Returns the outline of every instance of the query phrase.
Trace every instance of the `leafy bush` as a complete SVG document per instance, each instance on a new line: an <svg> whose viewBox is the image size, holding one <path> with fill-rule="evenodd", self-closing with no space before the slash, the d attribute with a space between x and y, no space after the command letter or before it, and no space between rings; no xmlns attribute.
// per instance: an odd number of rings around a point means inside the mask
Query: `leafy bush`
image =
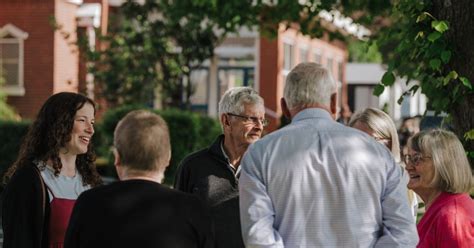
<svg viewBox="0 0 474 248"><path fill-rule="evenodd" d="M24 121L20 122L10 121L0 121L0 140L2 141L0 147L0 155L2 159L0 159L0 177L2 178L7 169L11 166L16 159L22 142L26 134L31 123Z"/></svg>
<svg viewBox="0 0 474 248"><path fill-rule="evenodd" d="M194 151L210 145L213 141L221 132L220 125L216 120L209 117L199 115L195 113L173 109L160 111L150 110L163 117L169 127L171 143L172 155L170 165L166 171L165 176L165 184L172 184L177 167L183 158ZM110 150L113 140L113 133L118 122L122 118L129 112L134 110L146 108L135 105L128 105L113 109L108 111L104 116L100 128L103 135L102 141L103 141L102 147L97 150L108 151L108 154L100 154L109 158L109 166L112 165L113 159Z"/></svg>

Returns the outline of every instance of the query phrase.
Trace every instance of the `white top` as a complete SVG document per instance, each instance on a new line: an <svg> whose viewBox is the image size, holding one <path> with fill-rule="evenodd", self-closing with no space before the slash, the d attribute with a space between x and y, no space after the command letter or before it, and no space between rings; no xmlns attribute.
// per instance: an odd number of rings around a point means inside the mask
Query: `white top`
<svg viewBox="0 0 474 248"><path fill-rule="evenodd" d="M50 166L45 166L41 169L43 162L35 162L40 169L41 175L44 181L48 188L48 191L50 202L52 201L54 197L65 199L76 200L81 193L91 188L89 184L85 186L83 184L81 175L76 171L76 175L73 177L68 177L60 174L57 176L54 175L54 171Z"/></svg>
<svg viewBox="0 0 474 248"><path fill-rule="evenodd" d="M265 137L251 145L244 156L239 184L240 196L240 209L243 238L247 247L415 247L418 242L417 230L413 220L408 202L406 186L401 179L401 170L394 160L387 148L363 132L344 126L334 121L326 110L312 108L301 111L294 118L291 124Z"/></svg>

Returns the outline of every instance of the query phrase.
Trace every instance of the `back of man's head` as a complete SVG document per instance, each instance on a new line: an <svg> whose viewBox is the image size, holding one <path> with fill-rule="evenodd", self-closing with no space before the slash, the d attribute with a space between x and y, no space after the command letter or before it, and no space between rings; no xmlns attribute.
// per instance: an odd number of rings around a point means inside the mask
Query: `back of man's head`
<svg viewBox="0 0 474 248"><path fill-rule="evenodd" d="M258 105L263 108L264 104L263 99L255 90L249 87L234 87L226 91L222 97L219 103L219 116L226 113L241 114L244 110L244 104Z"/></svg>
<svg viewBox="0 0 474 248"><path fill-rule="evenodd" d="M158 171L163 172L169 163L171 153L169 131L166 122L159 116L151 112L143 110L129 112L118 124L114 133L114 145L120 157L120 164L134 171Z"/></svg>
<svg viewBox="0 0 474 248"><path fill-rule="evenodd" d="M335 93L337 88L336 84L333 79L330 72L319 64L309 62L299 64L287 75L284 91L284 97L289 109L293 109L295 107L302 107L306 105L316 104L316 103L329 106L331 95Z"/></svg>

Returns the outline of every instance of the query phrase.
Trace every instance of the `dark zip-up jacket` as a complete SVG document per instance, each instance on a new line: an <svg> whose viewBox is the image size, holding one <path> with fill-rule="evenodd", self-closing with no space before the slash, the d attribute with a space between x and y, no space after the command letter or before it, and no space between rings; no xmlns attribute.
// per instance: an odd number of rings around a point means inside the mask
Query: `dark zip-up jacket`
<svg viewBox="0 0 474 248"><path fill-rule="evenodd" d="M175 180L174 188L186 192L196 195L205 201L208 205L210 209L215 228L215 233L216 247L229 248L239 248L244 247L241 232L239 206L238 180L226 157L223 153L221 146L225 137L221 134L211 146L187 156L180 164Z"/></svg>

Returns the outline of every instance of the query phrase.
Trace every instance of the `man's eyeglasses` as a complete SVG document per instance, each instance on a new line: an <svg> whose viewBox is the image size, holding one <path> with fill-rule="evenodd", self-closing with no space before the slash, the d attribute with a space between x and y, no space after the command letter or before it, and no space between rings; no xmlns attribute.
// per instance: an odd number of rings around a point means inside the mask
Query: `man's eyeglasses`
<svg viewBox="0 0 474 248"><path fill-rule="evenodd" d="M423 156L422 154L418 153L417 153L413 155L405 155L404 154L403 159L405 163L405 164L417 165L426 158L432 158L428 156Z"/></svg>
<svg viewBox="0 0 474 248"><path fill-rule="evenodd" d="M264 119L256 117L251 116L239 115L231 113L226 113L227 115L237 117L242 119L245 121L242 123L247 124L254 124L258 125L260 122L264 128L266 126L270 123L269 122L267 119Z"/></svg>

